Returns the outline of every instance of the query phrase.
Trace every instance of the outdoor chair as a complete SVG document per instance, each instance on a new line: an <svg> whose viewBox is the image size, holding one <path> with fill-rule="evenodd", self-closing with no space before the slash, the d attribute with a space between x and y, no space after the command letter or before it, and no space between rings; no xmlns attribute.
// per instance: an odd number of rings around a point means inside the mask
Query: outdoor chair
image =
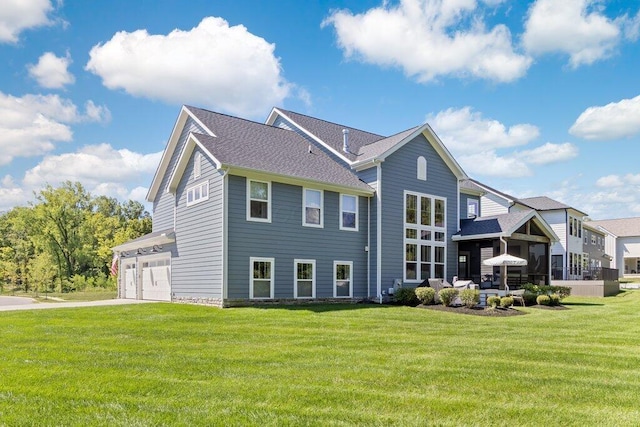
<svg viewBox="0 0 640 427"><path fill-rule="evenodd" d="M525 306L525 302L523 296L523 295L525 291L524 289L520 289L518 290L514 290L510 292L510 296L513 298L514 302L518 302L523 306Z"/></svg>

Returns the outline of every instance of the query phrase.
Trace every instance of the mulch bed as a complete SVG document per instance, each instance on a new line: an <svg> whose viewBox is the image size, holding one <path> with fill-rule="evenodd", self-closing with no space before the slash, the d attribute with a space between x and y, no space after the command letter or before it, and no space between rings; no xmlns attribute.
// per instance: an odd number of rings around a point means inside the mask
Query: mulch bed
<svg viewBox="0 0 640 427"><path fill-rule="evenodd" d="M450 306L448 307L441 304L435 305L421 305L415 306L418 308L462 314L479 316L502 317L514 316L528 314L525 312L521 311L516 308L491 308L479 307L469 308L465 306ZM547 310L564 310L569 308L561 305L557 306L534 305L529 307Z"/></svg>

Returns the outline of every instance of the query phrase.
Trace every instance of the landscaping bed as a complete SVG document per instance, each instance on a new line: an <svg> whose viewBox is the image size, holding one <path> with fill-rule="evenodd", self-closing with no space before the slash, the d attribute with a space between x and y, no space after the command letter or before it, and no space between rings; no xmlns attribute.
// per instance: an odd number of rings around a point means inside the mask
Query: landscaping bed
<svg viewBox="0 0 640 427"><path fill-rule="evenodd" d="M503 308L499 307L493 308L480 307L478 306L470 308L465 306L445 306L441 304L433 305L425 305L421 304L416 307L419 308L462 314L479 316L500 317L523 315L527 313L514 308Z"/></svg>

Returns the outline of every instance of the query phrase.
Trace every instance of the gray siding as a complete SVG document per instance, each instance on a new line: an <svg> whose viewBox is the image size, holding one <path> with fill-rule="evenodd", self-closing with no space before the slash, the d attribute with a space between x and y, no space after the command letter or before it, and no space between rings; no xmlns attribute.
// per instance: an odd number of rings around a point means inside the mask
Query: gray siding
<svg viewBox="0 0 640 427"><path fill-rule="evenodd" d="M358 177L373 188L376 189L376 194L370 200L370 207L368 210L370 214L369 227L370 225L369 239L369 259L370 265L369 269L370 285L370 296L377 297L377 247L378 241L377 236L378 232L377 221L377 205L379 201L377 192L378 184L378 178L377 173L378 169L375 165L374 167L357 172Z"/></svg>
<svg viewBox="0 0 640 427"><path fill-rule="evenodd" d="M246 178L228 175L228 299L249 298L250 272L250 257L275 258L275 275L274 298L294 298L294 259L316 259L316 298L333 298L333 261L353 261L353 298L367 297L367 259L365 248L367 241L367 197L359 197L359 232L339 230L339 193L324 191L324 228L302 227L302 191L303 187L272 182L272 214L271 223L246 221Z"/></svg>
<svg viewBox="0 0 640 427"><path fill-rule="evenodd" d="M383 291L393 285L394 279L403 279L404 243L404 191L408 190L446 198L446 220L447 230L446 271L447 279L451 280L457 270L457 244L451 240L451 236L457 232L458 226L457 220L458 216L457 178L422 134L391 155L382 164L382 186L381 190L382 200L382 271L381 278ZM417 159L420 155L427 159L427 181L417 180Z"/></svg>
<svg viewBox="0 0 640 427"><path fill-rule="evenodd" d="M482 213L480 209L480 197L466 194L460 192L460 219L468 219L468 200L474 200L478 201L478 216L482 216Z"/></svg>
<svg viewBox="0 0 640 427"><path fill-rule="evenodd" d="M223 268L223 207L224 176L222 172L217 170L209 158L202 153L202 165L201 176L197 179L193 179L194 157L201 150L196 146L186 169L177 189L177 204L176 239L177 251L176 255L172 260L172 292L175 297L197 297L222 298ZM187 189L196 184L202 183L209 180L209 199L190 206L186 206L186 199Z"/></svg>
<svg viewBox="0 0 640 427"><path fill-rule="evenodd" d="M190 132L202 133L204 132L190 117L185 124L180 136L176 147L172 155L166 172L162 179L160 187L153 205L153 219L152 232L175 228L174 227L173 215L174 211L174 195L166 192L169 180L175 167L176 163L179 158L187 138Z"/></svg>

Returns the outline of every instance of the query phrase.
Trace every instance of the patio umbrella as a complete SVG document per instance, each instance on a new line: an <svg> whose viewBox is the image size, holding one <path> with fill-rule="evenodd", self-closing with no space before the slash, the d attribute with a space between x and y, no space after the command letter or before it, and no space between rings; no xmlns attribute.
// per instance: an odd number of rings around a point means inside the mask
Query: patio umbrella
<svg viewBox="0 0 640 427"><path fill-rule="evenodd" d="M485 260L484 259L483 264L489 266L504 266L504 283L506 286L507 270L507 266L524 266L528 265L528 260L505 253Z"/></svg>

